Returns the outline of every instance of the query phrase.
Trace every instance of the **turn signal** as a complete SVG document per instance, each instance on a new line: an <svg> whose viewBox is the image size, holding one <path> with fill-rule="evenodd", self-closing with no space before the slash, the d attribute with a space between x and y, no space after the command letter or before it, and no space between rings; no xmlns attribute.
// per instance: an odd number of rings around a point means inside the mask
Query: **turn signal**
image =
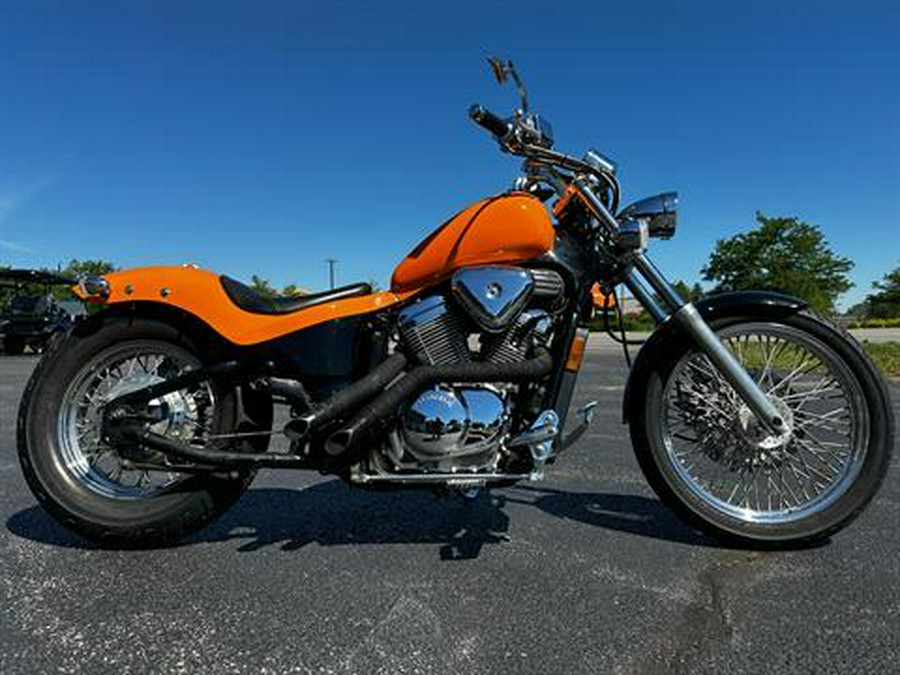
<svg viewBox="0 0 900 675"><path fill-rule="evenodd" d="M110 295L110 287L108 281L102 277L82 277L78 283L78 294L85 300L100 302L107 300Z"/></svg>
<svg viewBox="0 0 900 675"><path fill-rule="evenodd" d="M565 366L565 370L572 372L579 372L584 356L589 332L585 327L577 330L572 343Z"/></svg>

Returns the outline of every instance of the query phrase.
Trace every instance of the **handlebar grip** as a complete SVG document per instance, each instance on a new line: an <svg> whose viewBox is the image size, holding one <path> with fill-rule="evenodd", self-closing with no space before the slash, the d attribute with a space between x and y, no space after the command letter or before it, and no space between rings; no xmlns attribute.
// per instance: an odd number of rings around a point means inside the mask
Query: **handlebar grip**
<svg viewBox="0 0 900 675"><path fill-rule="evenodd" d="M469 109L469 115L471 119L481 126L489 131L497 137L502 139L508 135L510 131L510 124L505 120L499 117L482 106L474 103Z"/></svg>

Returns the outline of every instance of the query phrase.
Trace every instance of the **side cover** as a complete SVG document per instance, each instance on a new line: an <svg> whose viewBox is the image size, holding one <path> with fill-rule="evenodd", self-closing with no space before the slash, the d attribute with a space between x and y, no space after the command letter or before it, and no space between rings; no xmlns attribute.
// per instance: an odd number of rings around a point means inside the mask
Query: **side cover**
<svg viewBox="0 0 900 675"><path fill-rule="evenodd" d="M508 193L477 202L448 220L415 248L395 269L390 287L394 293L407 293L449 278L457 269L470 266L519 263L539 257L552 249L554 240L553 224L544 206L537 198L525 193Z"/></svg>

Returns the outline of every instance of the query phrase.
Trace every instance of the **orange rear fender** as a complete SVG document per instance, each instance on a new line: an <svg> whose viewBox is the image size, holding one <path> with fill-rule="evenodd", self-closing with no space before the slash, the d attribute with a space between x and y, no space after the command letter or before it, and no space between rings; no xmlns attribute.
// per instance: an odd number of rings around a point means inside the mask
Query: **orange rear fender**
<svg viewBox="0 0 900 675"><path fill-rule="evenodd" d="M103 275L109 285L109 295L105 299L87 298L77 286L74 290L80 297L102 305L114 305L132 302L153 302L175 307L195 316L231 343L244 346L262 343L317 324L336 319L371 313L399 304L413 293L382 292L313 305L288 314L278 315L255 314L238 308L226 294L216 273L191 267L164 266L136 268Z"/></svg>

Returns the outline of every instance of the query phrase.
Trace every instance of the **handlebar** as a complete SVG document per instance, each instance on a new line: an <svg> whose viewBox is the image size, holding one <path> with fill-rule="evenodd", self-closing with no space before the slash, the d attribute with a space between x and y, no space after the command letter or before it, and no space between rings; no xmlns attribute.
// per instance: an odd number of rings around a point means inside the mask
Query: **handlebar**
<svg viewBox="0 0 900 675"><path fill-rule="evenodd" d="M619 185L614 173L592 165L581 159L555 151L548 147L532 143L528 137L520 133L522 129L520 121L514 118L505 120L477 103L469 107L469 117L475 122L492 133L500 143L503 150L512 154L526 157L530 161L546 164L579 174L592 175L612 189L613 194L611 206L613 214L617 211L620 191Z"/></svg>
<svg viewBox="0 0 900 675"><path fill-rule="evenodd" d="M504 138L510 133L511 125L506 121L488 110L479 104L474 104L469 109L469 115L471 119L500 139Z"/></svg>

